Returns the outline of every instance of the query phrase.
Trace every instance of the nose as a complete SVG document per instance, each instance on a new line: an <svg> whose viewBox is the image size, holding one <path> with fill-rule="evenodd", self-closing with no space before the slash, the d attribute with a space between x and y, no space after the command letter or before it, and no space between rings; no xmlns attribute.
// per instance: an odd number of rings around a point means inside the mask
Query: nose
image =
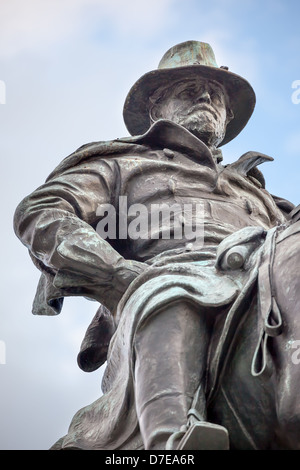
<svg viewBox="0 0 300 470"><path fill-rule="evenodd" d="M197 101L201 103L204 102L209 104L211 103L211 99L210 95L206 89L205 91L204 91L198 96Z"/></svg>

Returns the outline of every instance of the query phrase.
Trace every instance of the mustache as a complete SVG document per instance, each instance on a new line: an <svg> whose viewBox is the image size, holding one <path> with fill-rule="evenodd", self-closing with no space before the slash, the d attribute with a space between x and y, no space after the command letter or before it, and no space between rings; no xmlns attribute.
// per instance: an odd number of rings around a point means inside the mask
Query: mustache
<svg viewBox="0 0 300 470"><path fill-rule="evenodd" d="M213 107L204 103L200 103L198 104L193 106L187 111L186 116L190 116L196 113L207 111L205 112L210 112L217 121L218 117L218 114Z"/></svg>

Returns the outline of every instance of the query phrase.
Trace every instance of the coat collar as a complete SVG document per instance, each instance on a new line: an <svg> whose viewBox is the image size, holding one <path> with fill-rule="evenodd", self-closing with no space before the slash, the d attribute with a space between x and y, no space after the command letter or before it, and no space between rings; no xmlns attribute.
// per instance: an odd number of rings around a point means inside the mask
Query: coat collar
<svg viewBox="0 0 300 470"><path fill-rule="evenodd" d="M143 135L121 138L110 141L106 141L96 142L84 145L63 160L48 177L47 181L57 176L63 172L76 165L93 157L114 157L118 154L129 152L133 145L147 145L162 149L167 148L188 154L190 158L205 166L216 169L216 163L210 150L203 142L183 127L168 120L159 120L153 124L149 130Z"/></svg>
<svg viewBox="0 0 300 470"><path fill-rule="evenodd" d="M202 165L215 169L216 164L212 154L208 147L199 139L183 127L168 120L157 120L144 135L118 139L119 142L124 142L142 144L175 150L188 154L190 158L197 161Z"/></svg>

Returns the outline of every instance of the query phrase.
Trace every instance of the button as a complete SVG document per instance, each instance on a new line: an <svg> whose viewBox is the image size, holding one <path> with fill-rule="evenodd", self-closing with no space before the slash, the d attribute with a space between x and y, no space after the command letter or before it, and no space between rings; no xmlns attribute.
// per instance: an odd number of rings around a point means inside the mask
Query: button
<svg viewBox="0 0 300 470"><path fill-rule="evenodd" d="M250 200L246 199L245 202L246 211L250 214L254 213L253 212L253 206Z"/></svg>
<svg viewBox="0 0 300 470"><path fill-rule="evenodd" d="M168 182L168 189L169 189L171 193L175 194L176 184L174 180L172 179L171 178Z"/></svg>
<svg viewBox="0 0 300 470"><path fill-rule="evenodd" d="M185 246L186 251L192 251L193 249L193 244L191 243L187 243Z"/></svg>
<svg viewBox="0 0 300 470"><path fill-rule="evenodd" d="M168 159L173 159L175 155L173 151L167 148L165 148L164 147L163 152Z"/></svg>

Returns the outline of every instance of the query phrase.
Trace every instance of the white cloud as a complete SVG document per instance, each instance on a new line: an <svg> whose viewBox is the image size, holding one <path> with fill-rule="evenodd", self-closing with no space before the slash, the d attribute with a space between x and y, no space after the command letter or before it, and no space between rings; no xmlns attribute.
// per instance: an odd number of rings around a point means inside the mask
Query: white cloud
<svg viewBox="0 0 300 470"><path fill-rule="evenodd" d="M162 27L166 19L171 12L170 8L174 0L153 0L149 2L145 0L131 0L127 1L121 0L100 1L96 2L97 6L101 5L102 19L106 19L112 23L121 34L142 34L142 36L149 35L151 36L156 30ZM100 12L100 8L96 11Z"/></svg>
<svg viewBox="0 0 300 470"><path fill-rule="evenodd" d="M72 1L67 0L59 2L58 0L48 1L30 0L26 1L12 0L8 2L2 1L1 7L0 26L0 54L3 56L8 56L34 46L37 45L41 46L48 43L61 40L61 38L70 33L78 25L80 3L82 5L82 0L76 0ZM72 9L69 8L72 4Z"/></svg>
<svg viewBox="0 0 300 470"><path fill-rule="evenodd" d="M0 78L6 82L6 105L0 105L2 170L2 265L2 289L5 294L2 299L0 340L6 343L6 365L0 365L2 389L0 435L0 448L47 448L65 432L74 413L82 406L89 404L100 395L101 371L86 375L77 367L76 358L85 331L98 305L79 298L67 299L62 314L55 318L35 317L31 316L31 306L39 274L31 262L25 249L12 233L12 215L18 201L40 184L63 157L80 145L92 140L109 139L125 135L121 114L123 101L129 88L142 74L154 69L165 51L176 43L190 39L208 42L214 49L218 65L227 65L231 71L238 73L250 81L256 92L260 76L267 66L261 53L265 31L255 29L254 18L244 15L254 0L212 0L209 4L203 0L78 0L0 0L0 59L6 57ZM258 127L254 118L241 136L223 149L226 162L237 159L245 150L257 149L274 156L284 144L293 162L299 156L300 135L295 127L288 128L289 137L284 143L283 131L270 138L269 120L275 115L278 122L288 122L300 108L291 102L292 87L286 94L277 96L273 81L262 97L262 107L268 109L268 118ZM291 181L296 169L283 158L277 160L278 183L274 172L270 177L275 192L297 202L298 194L292 195ZM287 55L294 61L297 42L291 42L299 30L283 34L283 41L289 41L290 47L286 47ZM266 13L266 9L260 5L257 14ZM271 107L276 98L277 107ZM273 171L271 164L267 171ZM287 103L282 111L285 98Z"/></svg>
<svg viewBox="0 0 300 470"><path fill-rule="evenodd" d="M287 138L285 144L285 148L287 153L297 156L299 159L300 155L300 132L298 131L291 133Z"/></svg>
<svg viewBox="0 0 300 470"><path fill-rule="evenodd" d="M5 57L10 56L27 49L33 50L43 48L53 43L57 43L69 36L85 30L88 31L86 25L100 29L108 25L120 35L132 34L133 31L143 36L152 34L163 25L169 9L174 0L152 0L151 3L140 0L129 0L125 2L121 0L27 0L12 0L8 1L2 0L1 4L0 25L0 56Z"/></svg>

